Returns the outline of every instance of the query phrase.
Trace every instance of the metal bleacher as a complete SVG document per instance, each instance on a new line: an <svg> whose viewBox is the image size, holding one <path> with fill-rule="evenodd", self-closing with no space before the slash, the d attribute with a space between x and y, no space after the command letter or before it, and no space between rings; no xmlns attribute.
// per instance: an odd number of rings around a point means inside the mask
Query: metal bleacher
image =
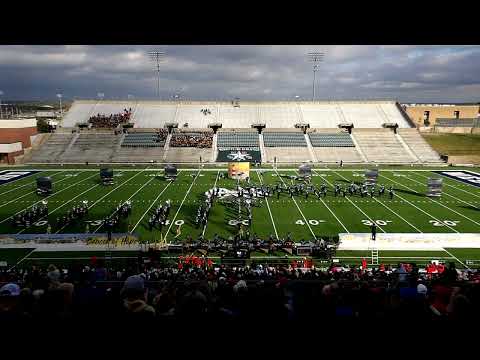
<svg viewBox="0 0 480 360"><path fill-rule="evenodd" d="M255 148L260 148L258 133L257 131L249 131L245 129L233 129L230 131L219 131L217 135L217 147L220 149L232 149Z"/></svg>
<svg viewBox="0 0 480 360"><path fill-rule="evenodd" d="M326 133L311 132L307 135L309 135L310 140L313 147L353 147L355 146L349 134L344 132Z"/></svg>
<svg viewBox="0 0 480 360"><path fill-rule="evenodd" d="M151 147L165 147L165 139L159 140L157 132L138 132L136 133L130 133L126 134L124 139L121 145L123 147L142 147L146 148Z"/></svg>

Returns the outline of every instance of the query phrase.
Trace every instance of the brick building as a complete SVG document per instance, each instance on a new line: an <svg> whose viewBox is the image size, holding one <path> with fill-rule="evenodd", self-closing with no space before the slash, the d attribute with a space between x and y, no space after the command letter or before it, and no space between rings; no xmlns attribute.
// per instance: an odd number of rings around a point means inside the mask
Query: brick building
<svg viewBox="0 0 480 360"><path fill-rule="evenodd" d="M32 142L37 133L37 124L36 119L0 119L0 163L13 165L26 153L24 152L32 147Z"/></svg>
<svg viewBox="0 0 480 360"><path fill-rule="evenodd" d="M472 119L480 117L480 103L443 104L424 104L402 104L402 106L408 115L416 125L418 127L427 127L434 126L438 118L439 119L450 119L453 121L460 119Z"/></svg>

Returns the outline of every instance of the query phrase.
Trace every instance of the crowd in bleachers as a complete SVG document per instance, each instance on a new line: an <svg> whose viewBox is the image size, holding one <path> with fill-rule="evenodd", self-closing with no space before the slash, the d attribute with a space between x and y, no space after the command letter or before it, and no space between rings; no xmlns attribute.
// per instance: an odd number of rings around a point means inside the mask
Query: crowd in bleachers
<svg viewBox="0 0 480 360"><path fill-rule="evenodd" d="M327 321L343 319L357 319L361 321L390 319L403 321L434 320L439 319L477 321L480 307L480 273L476 271L459 271L451 264L440 274L425 273L415 266L384 266L378 269L370 269L362 265L350 268L333 265L326 270L299 263L281 266L255 264L240 266L215 265L211 259L189 256L179 257L176 266L161 267L155 260L145 265L144 261L133 262L118 268L107 268L103 261L92 258L89 265L73 265L59 269L52 265L45 269L33 267L0 272L0 321L30 319L50 320L79 318L97 322L106 319L135 319L164 321L168 319L193 320L205 319L272 320L304 320L318 324Z"/></svg>
<svg viewBox="0 0 480 360"><path fill-rule="evenodd" d="M188 147L207 148L211 148L213 141L213 133L203 132L193 132L191 133L175 133L172 137L170 143L170 147Z"/></svg>
<svg viewBox="0 0 480 360"><path fill-rule="evenodd" d="M129 109L125 109L120 113L107 115L105 114L99 114L91 116L88 121L92 128L115 128L121 124L125 124L129 122L132 114L132 110L130 107Z"/></svg>

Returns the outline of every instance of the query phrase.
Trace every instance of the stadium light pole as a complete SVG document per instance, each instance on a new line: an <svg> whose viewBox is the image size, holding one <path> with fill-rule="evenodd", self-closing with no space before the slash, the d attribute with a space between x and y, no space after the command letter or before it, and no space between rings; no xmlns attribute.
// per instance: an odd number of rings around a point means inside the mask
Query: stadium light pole
<svg viewBox="0 0 480 360"><path fill-rule="evenodd" d="M312 96L312 102L315 101L315 89L316 73L318 70L318 64L323 61L324 56L324 52L309 52L307 55L309 59L313 64L313 75Z"/></svg>
<svg viewBox="0 0 480 360"><path fill-rule="evenodd" d="M56 95L59 100L60 112L61 117L63 115L62 104L62 95L63 94L60 93L56 94Z"/></svg>
<svg viewBox="0 0 480 360"><path fill-rule="evenodd" d="M151 51L150 53L149 51L149 56L154 63L155 65L155 70L157 74L157 98L160 98L160 63L163 59L165 55L165 53L160 51Z"/></svg>
<svg viewBox="0 0 480 360"><path fill-rule="evenodd" d="M3 116L2 107L2 102L1 97L4 93L1 89L0 91L0 120Z"/></svg>

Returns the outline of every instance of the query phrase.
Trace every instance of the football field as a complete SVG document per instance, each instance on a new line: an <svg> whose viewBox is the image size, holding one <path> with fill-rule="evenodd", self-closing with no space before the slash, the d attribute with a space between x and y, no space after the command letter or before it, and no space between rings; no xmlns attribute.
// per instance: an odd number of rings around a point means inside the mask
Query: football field
<svg viewBox="0 0 480 360"><path fill-rule="evenodd" d="M98 169L50 169L36 171L27 176L5 182L0 185L0 234L45 234L49 223L52 234L81 233L89 232L101 234L106 232L101 220L114 212L118 204L128 200L132 201L132 211L129 217L120 223L116 232L131 232L138 235L141 242L157 243L162 239L168 243L182 242L188 235L195 239L201 235L210 240L216 235L226 238L237 234L237 218L246 219L246 211L234 203L218 199L212 207L206 226L195 226L195 219L198 207L205 201L205 192L215 186L227 192L237 188L237 181L219 177L220 173L226 173L226 169L179 169L177 181L164 180L162 169L114 169L114 185L105 186L101 183ZM328 195L319 199L314 194L291 197L286 193L262 199L253 207L250 233L265 237L286 238L290 232L294 241L334 237L340 233L369 233L371 223L378 225L378 233L447 233L456 234L480 232L480 187L435 173L434 169L400 168L379 170L378 184L394 188L394 199L389 199L388 190L383 197L334 196L332 189L335 183L344 187L352 182L364 183L364 169L313 169L312 183L318 187L323 183L328 187ZM480 249L458 248L447 248L433 251L380 251L380 261L393 263L409 260L421 263L433 258L456 262L462 266L468 265L475 266L480 257ZM283 169L251 169L249 182L259 186L280 184L289 186L295 181L291 177L298 174L295 170ZM49 214L27 227L17 227L12 218L35 205L39 205L44 200L48 201ZM171 200L172 205L167 224L161 229L149 229L148 220L156 207L164 204L167 199ZM57 219L63 217L70 209L86 200L90 211L83 219L63 226L57 225ZM443 181L443 194L441 198L429 198L425 196L428 177L441 177ZM35 178L49 175L53 181L54 192L47 196L37 196ZM338 259L347 262L359 262L362 256L368 256L368 251L344 250L337 252ZM479 172L471 168L467 171ZM450 171L445 168L439 170Z"/></svg>

